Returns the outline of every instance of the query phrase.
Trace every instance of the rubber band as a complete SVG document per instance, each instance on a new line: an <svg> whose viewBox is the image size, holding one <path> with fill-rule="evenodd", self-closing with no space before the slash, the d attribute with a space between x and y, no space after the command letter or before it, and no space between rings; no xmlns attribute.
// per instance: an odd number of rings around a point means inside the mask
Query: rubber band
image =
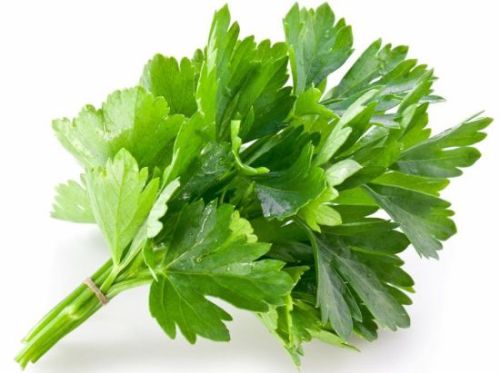
<svg viewBox="0 0 500 373"><path fill-rule="evenodd" d="M106 305L109 301L109 300L102 292L96 284L95 284L91 278L86 278L83 282L95 295L98 299L102 305Z"/></svg>

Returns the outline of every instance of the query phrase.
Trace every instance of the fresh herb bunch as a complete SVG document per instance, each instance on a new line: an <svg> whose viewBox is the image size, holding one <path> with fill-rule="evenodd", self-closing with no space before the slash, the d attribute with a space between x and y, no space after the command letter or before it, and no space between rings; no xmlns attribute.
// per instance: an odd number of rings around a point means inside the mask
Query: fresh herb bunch
<svg viewBox="0 0 500 373"><path fill-rule="evenodd" d="M443 242L456 232L449 203L438 197L450 178L461 175L461 168L471 166L481 154L471 146L486 137L482 131L492 120L477 115L435 136L428 127L428 105L442 99L432 93L433 71L407 56L407 47L383 45L379 39L369 46L334 87L328 90L327 77L345 63L353 51L351 27L336 18L326 3L313 11L294 5L284 20L286 42L272 44L268 39L257 44L252 36L240 40L238 23L231 23L227 6L215 13L206 48L180 61L158 54L146 64L139 86L112 93L100 109L86 105L75 119L56 119L52 125L61 143L85 167L80 181L70 181L57 187L53 217L79 223L96 223L103 233L112 256L91 278L91 286L80 285L40 321L25 338L25 347L16 358L22 368L44 355L52 346L101 308L102 304L130 287L150 285L150 312L168 336L174 338L178 330L192 344L199 336L218 341L230 340L225 323L232 317L206 296L219 298L237 307L254 312L299 364L303 343L314 338L348 348L354 334L371 341L376 338L378 326L393 329L408 327L410 320L404 306L409 305L414 282L403 269L399 254L411 244L421 256L437 258ZM289 83L289 67L293 83Z"/></svg>

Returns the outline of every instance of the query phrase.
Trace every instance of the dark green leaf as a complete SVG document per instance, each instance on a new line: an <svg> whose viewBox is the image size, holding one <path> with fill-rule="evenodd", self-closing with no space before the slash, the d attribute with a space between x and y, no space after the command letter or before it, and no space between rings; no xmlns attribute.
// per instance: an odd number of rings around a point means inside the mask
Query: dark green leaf
<svg viewBox="0 0 500 373"><path fill-rule="evenodd" d="M325 3L315 10L300 9L298 5L293 6L285 18L284 23L285 32L290 51L290 59L294 82L294 89L297 94L312 86L318 87L328 75L343 65L352 52L352 34L350 26L346 25L343 19L335 22L335 17L329 5Z"/></svg>
<svg viewBox="0 0 500 373"><path fill-rule="evenodd" d="M256 187L258 197L261 203L263 213L265 217L282 219L295 214L310 201L319 196L325 188L324 172L318 167L311 167L312 155L313 150L312 146L306 146L293 166L284 171L270 172L269 174L258 179Z"/></svg>
<svg viewBox="0 0 500 373"><path fill-rule="evenodd" d="M456 229L454 224L450 217L453 213L448 209L450 204L434 196L396 187L388 186L383 186L373 184L366 188L380 206L390 215L393 220L400 224L402 230L407 236L419 254L424 256L437 258L437 251L441 249L442 245L440 241L445 240L455 233Z"/></svg>
<svg viewBox="0 0 500 373"><path fill-rule="evenodd" d="M208 300L206 296L218 297L238 307L258 312L266 312L270 305L282 305L293 284L291 277L281 270L283 263L275 260L257 260L269 250L269 245L257 242L248 222L240 218L231 206L212 203L205 207L200 201L185 207L178 218L160 274L160 280L152 285L150 295L150 306L152 314L169 336L174 337L176 324L189 342L194 343L197 335L216 340L229 340L229 334L223 322L229 320L230 316L218 306Z"/></svg>

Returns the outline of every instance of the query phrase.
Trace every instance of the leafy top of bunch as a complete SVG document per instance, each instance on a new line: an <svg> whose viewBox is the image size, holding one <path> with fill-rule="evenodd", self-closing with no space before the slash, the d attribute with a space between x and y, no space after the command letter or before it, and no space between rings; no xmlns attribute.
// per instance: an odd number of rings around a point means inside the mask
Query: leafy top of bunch
<svg viewBox="0 0 500 373"><path fill-rule="evenodd" d="M219 298L241 308L254 311L298 363L303 343L313 338L348 347L353 333L372 341L379 326L393 329L410 326L404 306L412 303L407 294L413 292L413 280L403 269L399 254L411 244L421 256L437 258L443 242L456 232L449 203L438 196L452 177L459 176L464 168L472 165L481 155L472 145L486 137L483 131L492 119L477 115L440 134L433 135L428 125L428 106L442 99L431 91L436 76L427 66L407 57L407 47L383 44L379 39L367 47L333 87L326 80L349 59L353 51L352 29L325 4L314 10L293 6L284 19L285 42L255 41L253 37L241 37L238 24L231 22L227 6L215 13L206 47L181 60L156 54L146 65L138 86L112 93L100 108L85 106L75 119L56 119L53 124L58 139L85 169L80 182L71 181L58 187L52 216L60 219L97 224L107 240L116 273L136 262L144 263L151 275L150 312L169 336L174 337L177 329L192 343L200 336L216 340L230 339L225 323L231 316L207 296Z"/></svg>

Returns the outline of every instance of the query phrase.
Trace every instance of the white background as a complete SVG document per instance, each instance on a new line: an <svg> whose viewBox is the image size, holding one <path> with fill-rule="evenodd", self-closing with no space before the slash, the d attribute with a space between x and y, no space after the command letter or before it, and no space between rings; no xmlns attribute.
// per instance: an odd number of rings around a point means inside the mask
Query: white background
<svg viewBox="0 0 500 373"><path fill-rule="evenodd" d="M103 240L95 227L50 220L49 214L54 185L79 174L78 166L56 141L49 126L52 118L64 116L74 116L84 103L99 104L112 90L135 85L144 64L156 51L175 56L191 55L195 48L205 44L212 14L224 1L48 1L1 1L0 6L0 237L1 263L0 372L18 372L13 357L21 345L19 341L32 324L103 261L107 255ZM412 252L405 255L407 268L417 282L413 305L409 309L413 327L396 333L383 332L376 343L359 343L360 353L341 350L319 343L306 345L302 372L384 372L500 372L498 352L500 334L499 317L500 227L499 210L500 134L498 123L494 123L485 142L479 145L484 157L462 177L454 181L444 196L454 202L459 233L447 242L440 261L425 261ZM449 101L431 108L431 125L440 130L484 109L488 115L500 118L499 27L497 1L368 1L338 0L331 3L335 12L353 25L357 53L379 36L386 41L411 45L410 54L433 67L440 78L435 87ZM230 324L232 342L220 344L203 340L193 347L181 339L170 341L149 316L147 305L147 288L141 288L123 294L53 349L29 372L142 372L296 372L286 353L251 314L235 310L235 321ZM234 17L240 22L243 34L256 34L258 38L282 39L281 19L291 5L291 1L244 1L228 0ZM305 5L319 5L317 1L301 1Z"/></svg>

